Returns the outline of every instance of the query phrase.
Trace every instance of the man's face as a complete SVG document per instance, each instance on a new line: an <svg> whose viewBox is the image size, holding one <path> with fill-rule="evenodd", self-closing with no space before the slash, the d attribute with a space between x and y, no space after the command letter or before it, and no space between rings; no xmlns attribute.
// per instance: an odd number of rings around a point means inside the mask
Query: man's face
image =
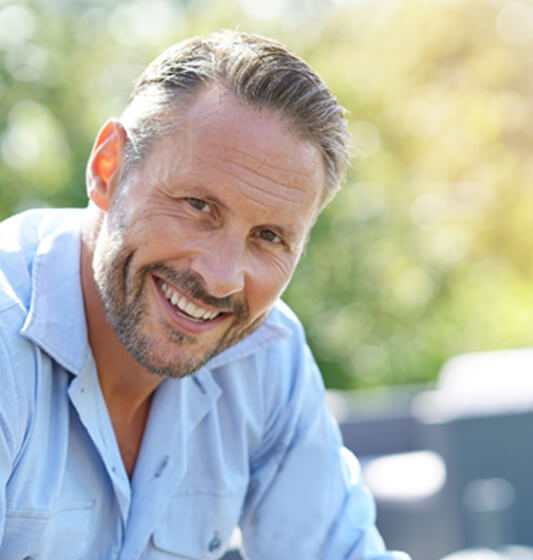
<svg viewBox="0 0 533 560"><path fill-rule="evenodd" d="M325 179L323 162L319 151L290 132L284 121L272 112L249 107L236 100L230 93L213 86L200 92L185 108L177 111L175 132L156 140L142 164L128 173L124 181L116 187L95 248L94 260L95 280L109 320L126 349L145 369L163 376L180 377L193 373L211 357L240 340L259 326L289 282L316 214Z"/></svg>

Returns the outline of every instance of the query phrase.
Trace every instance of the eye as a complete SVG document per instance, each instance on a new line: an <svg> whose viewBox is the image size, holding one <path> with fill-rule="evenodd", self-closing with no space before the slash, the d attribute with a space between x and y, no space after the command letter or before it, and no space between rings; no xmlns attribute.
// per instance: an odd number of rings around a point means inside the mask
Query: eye
<svg viewBox="0 0 533 560"><path fill-rule="evenodd" d="M207 202L203 200L195 198L187 198L187 200L188 204L197 210L204 213L210 213L212 209L210 204Z"/></svg>
<svg viewBox="0 0 533 560"><path fill-rule="evenodd" d="M261 230L258 235L262 239L270 243L277 244L281 244L282 240L277 234L270 230Z"/></svg>

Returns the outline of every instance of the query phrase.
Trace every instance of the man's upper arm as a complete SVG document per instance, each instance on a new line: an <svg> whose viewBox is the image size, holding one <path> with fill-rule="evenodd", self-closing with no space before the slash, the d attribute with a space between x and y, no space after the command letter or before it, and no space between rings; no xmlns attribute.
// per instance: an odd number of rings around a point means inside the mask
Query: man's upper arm
<svg viewBox="0 0 533 560"><path fill-rule="evenodd" d="M295 369L291 374L292 379L283 392L273 399L264 437L264 444L251 460L251 480L241 523L244 544L251 560L264 560L278 558L329 560L404 560L408 557L400 553L386 552L381 539L375 528L375 503L361 480L358 462L350 452L343 448L338 428L326 405L322 379L309 350L304 346Z"/></svg>
<svg viewBox="0 0 533 560"><path fill-rule="evenodd" d="M17 381L18 362L13 360L13 349L9 350L3 339L2 326L0 322L0 448L0 544L3 537L6 509L6 486L9 479L18 454L22 446L26 429L25 419L27 415L23 404L22 378L26 377L22 374Z"/></svg>

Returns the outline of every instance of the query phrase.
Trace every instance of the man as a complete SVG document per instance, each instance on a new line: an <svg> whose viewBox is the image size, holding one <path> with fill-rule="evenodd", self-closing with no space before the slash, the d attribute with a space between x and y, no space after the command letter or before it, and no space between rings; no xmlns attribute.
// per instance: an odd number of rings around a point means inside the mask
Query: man
<svg viewBox="0 0 533 560"><path fill-rule="evenodd" d="M32 211L9 219L0 226L0 488L0 558L157 560L165 558L220 559L237 524L250 559L357 559L388 560L406 557L398 553L386 553L375 529L373 502L360 482L356 460L341 447L338 431L325 406L323 385L297 320L279 299L292 274L317 215L334 194L345 168L347 137L342 112L331 93L308 66L277 43L241 33L225 32L175 45L154 61L141 77L120 120L109 120L99 133L87 165L87 188L90 201L88 209Z"/></svg>

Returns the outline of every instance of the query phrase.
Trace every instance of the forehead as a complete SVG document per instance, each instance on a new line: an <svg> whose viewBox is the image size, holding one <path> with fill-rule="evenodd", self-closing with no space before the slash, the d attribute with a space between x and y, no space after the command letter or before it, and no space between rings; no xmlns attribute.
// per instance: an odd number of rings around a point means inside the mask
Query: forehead
<svg viewBox="0 0 533 560"><path fill-rule="evenodd" d="M325 182L325 167L321 153L316 146L299 138L291 131L287 120L269 109L257 108L239 100L231 92L213 85L201 90L185 103L181 104L165 116L171 121L173 132L160 139L148 158L155 182L164 179L171 182L186 174L189 178L196 177L206 187L224 192L237 188L245 196L268 209L269 205L279 210L280 202L285 202L294 210L317 212ZM206 173L210 176L207 180L203 177Z"/></svg>

